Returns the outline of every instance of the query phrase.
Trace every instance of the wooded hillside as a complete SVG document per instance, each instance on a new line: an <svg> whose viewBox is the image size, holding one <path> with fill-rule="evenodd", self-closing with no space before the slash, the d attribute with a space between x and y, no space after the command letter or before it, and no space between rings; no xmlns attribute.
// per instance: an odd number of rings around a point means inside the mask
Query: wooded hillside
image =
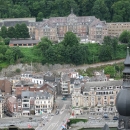
<svg viewBox="0 0 130 130"><path fill-rule="evenodd" d="M0 0L0 18L13 18L32 17L36 17L38 22L42 20L42 18L56 17L59 16L66 16L70 14L71 8L73 8L75 14L79 16L95 16L100 19L103 20L105 20L109 22L113 21L114 22L126 22L130 21L130 0Z"/></svg>

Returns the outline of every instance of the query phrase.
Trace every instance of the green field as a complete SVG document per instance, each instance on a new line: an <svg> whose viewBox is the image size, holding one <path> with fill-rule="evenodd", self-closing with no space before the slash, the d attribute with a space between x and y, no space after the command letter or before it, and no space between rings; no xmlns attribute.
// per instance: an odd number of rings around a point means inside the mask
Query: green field
<svg viewBox="0 0 130 130"><path fill-rule="evenodd" d="M41 57L40 57L35 54L34 53L33 48L31 47L26 48L28 47L24 48L26 47L20 47L20 49L24 56L23 61L23 62L27 63L25 62L29 63L34 62L41 62Z"/></svg>

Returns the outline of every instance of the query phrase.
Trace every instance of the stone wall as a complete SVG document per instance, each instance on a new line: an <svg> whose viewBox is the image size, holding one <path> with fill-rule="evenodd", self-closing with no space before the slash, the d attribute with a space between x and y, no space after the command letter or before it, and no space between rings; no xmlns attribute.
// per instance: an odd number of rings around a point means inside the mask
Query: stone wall
<svg viewBox="0 0 130 130"><path fill-rule="evenodd" d="M55 73L56 75L60 74L61 70L65 69L69 69L69 68L74 66L72 65L62 65L58 64L52 65L45 64L47 65L43 65L39 63L32 63L32 65L30 64L31 65L27 64L21 64L11 65L6 68L3 68L0 73L0 76L3 77L3 76L10 77L16 75L16 69L20 69L21 72L30 71L32 70L34 72L44 72L51 71Z"/></svg>

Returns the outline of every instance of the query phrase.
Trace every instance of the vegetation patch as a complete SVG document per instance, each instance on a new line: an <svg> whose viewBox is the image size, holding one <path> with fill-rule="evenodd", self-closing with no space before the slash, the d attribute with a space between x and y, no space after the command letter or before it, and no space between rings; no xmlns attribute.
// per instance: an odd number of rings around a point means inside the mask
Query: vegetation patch
<svg viewBox="0 0 130 130"><path fill-rule="evenodd" d="M87 119L70 119L69 118L70 122L68 122L69 127L71 124L75 124L79 122L85 122L83 123L87 122Z"/></svg>
<svg viewBox="0 0 130 130"><path fill-rule="evenodd" d="M25 63L37 62L41 62L41 59L42 57L36 55L34 52L32 47L20 47L20 51L23 53L24 57L22 58L22 62Z"/></svg>

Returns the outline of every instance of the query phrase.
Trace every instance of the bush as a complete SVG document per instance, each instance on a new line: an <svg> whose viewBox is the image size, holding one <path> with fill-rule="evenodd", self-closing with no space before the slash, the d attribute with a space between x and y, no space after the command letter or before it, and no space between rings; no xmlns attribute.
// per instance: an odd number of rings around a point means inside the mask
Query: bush
<svg viewBox="0 0 130 130"><path fill-rule="evenodd" d="M74 124L80 122L85 122L83 123L87 122L87 119L70 119L70 122L68 122L68 125Z"/></svg>
<svg viewBox="0 0 130 130"><path fill-rule="evenodd" d="M16 71L16 73L20 73L22 71L18 68L14 71Z"/></svg>

